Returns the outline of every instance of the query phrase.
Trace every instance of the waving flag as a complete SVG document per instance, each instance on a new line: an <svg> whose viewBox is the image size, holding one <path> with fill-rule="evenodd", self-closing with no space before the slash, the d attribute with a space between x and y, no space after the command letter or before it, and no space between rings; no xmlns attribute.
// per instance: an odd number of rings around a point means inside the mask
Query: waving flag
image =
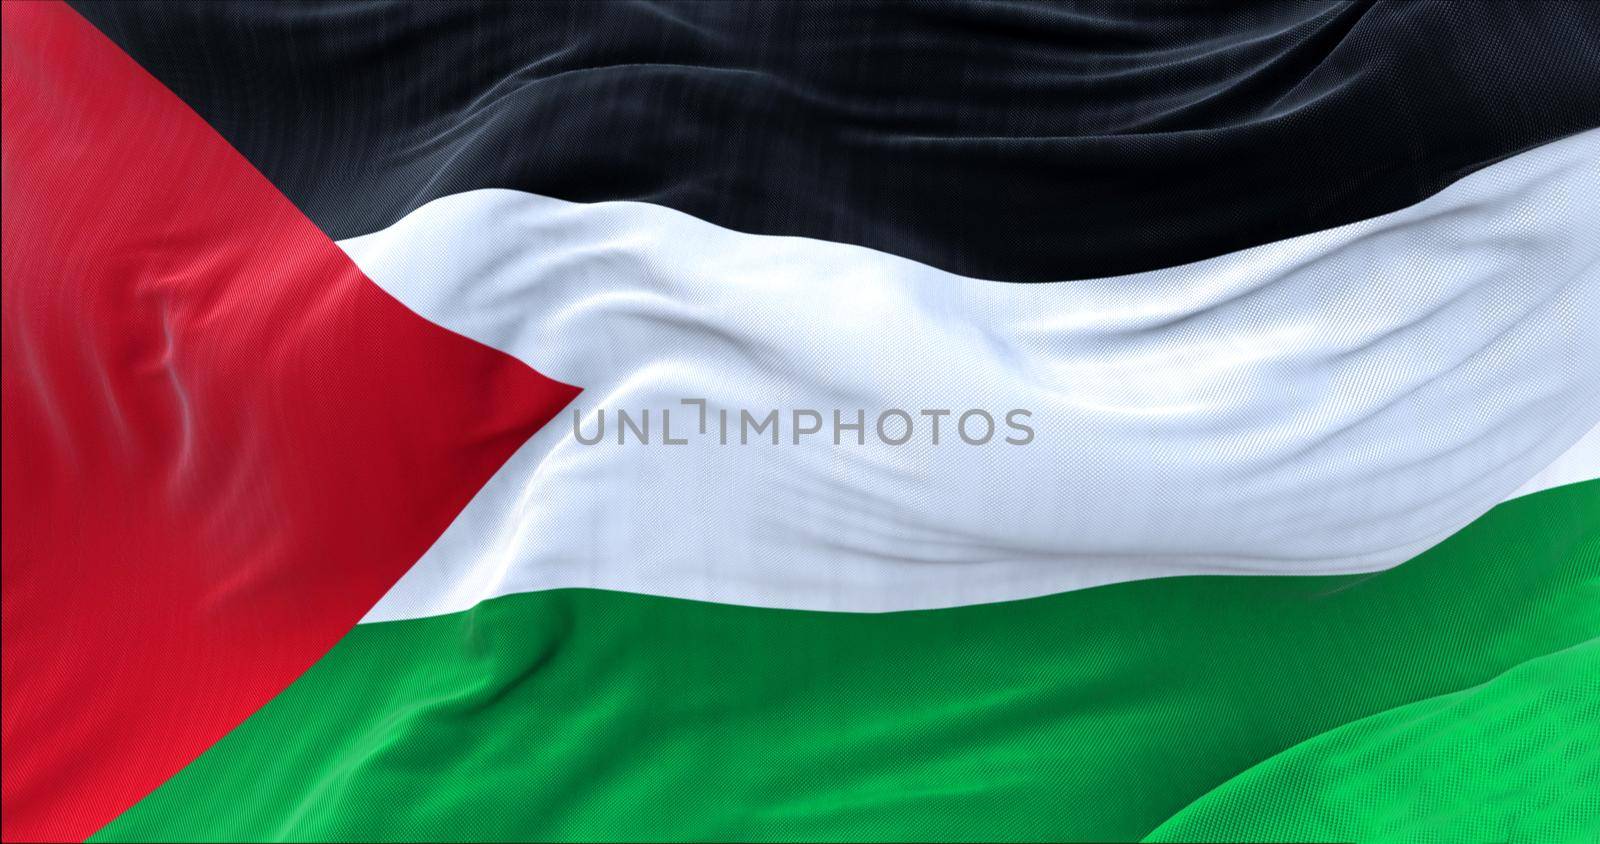
<svg viewBox="0 0 1600 844"><path fill-rule="evenodd" d="M310 4L8 2L4 4L4 827L7 840L1592 840L1600 831L1600 129L1600 13L1588 4L1278 4L1230 9L1134 4Z"/></svg>

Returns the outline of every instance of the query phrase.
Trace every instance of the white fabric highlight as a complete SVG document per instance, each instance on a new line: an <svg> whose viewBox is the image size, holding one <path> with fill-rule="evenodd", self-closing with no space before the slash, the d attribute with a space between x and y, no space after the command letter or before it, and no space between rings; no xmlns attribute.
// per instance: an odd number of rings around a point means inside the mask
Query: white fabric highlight
<svg viewBox="0 0 1600 844"><path fill-rule="evenodd" d="M575 439L570 407L512 457L411 571L368 613L367 622L452 613L503 593L588 586L745 605L868 612L930 608L1014 599L1140 578L1190 574L1324 574L1375 570L1398 564L1441 540L1509 496L1600 475L1600 227L1600 132L1589 132L1504 160L1401 212L1180 267L1107 279L1030 285L973 280L859 246L734 232L662 207L625 201L582 205L509 190L477 190L432 201L386 230L340 243L373 280L427 319L516 356L544 374L579 386L585 436L607 409L607 441L587 447ZM615 409L630 411L672 409L674 435L692 429L694 397L716 408L866 410L869 444L833 446L828 428L794 446L785 417L782 444L720 445L714 431L685 445L615 443ZM1002 426L993 443L971 447L954 439L947 417L941 443L882 444L869 425L887 409L987 409ZM1030 409L1033 442L1005 445L1004 413Z"/></svg>

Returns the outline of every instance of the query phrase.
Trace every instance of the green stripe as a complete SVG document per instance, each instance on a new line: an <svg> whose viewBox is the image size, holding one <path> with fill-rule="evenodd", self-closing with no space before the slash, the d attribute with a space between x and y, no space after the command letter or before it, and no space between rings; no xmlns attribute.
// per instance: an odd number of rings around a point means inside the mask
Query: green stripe
<svg viewBox="0 0 1600 844"><path fill-rule="evenodd" d="M1212 841L1600 842L1600 638L1527 662L1480 686L1399 707L1318 736L1251 769L1179 813L1146 840L1167 842Z"/></svg>
<svg viewBox="0 0 1600 844"><path fill-rule="evenodd" d="M599 591L567 590L508 596L451 616L360 626L286 692L179 775L100 833L96 839L899 839L1137 839L1256 764L1352 722L1480 685L1521 665L1600 636L1600 482L1588 482L1505 503L1434 550L1388 573L1333 577L1188 577L1124 584L1024 601L933 611L864 615L759 609ZM1278 790L1262 804L1284 814L1300 811L1304 796Z"/></svg>

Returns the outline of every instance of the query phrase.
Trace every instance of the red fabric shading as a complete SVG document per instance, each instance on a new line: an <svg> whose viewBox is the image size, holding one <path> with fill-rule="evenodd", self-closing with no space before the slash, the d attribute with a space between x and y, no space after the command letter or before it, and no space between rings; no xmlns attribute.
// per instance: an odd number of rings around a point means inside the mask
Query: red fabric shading
<svg viewBox="0 0 1600 844"><path fill-rule="evenodd" d="M82 840L156 787L285 687L331 647L419 557L502 462L578 393L511 358L427 322L367 280L342 252L189 108L64 4L3 3L3 829L6 840Z"/></svg>

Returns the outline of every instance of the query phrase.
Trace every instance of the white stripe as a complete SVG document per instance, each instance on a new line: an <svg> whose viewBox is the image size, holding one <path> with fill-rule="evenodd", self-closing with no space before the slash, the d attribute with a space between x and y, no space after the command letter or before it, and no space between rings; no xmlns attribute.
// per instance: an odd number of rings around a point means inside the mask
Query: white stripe
<svg viewBox="0 0 1600 844"><path fill-rule="evenodd" d="M1548 489L1594 479L1600 478L1600 425L1591 429L1553 462L1523 484L1507 498L1508 500Z"/></svg>
<svg viewBox="0 0 1600 844"><path fill-rule="evenodd" d="M856 611L928 608L1021 598L1119 581L1178 574L1362 572L1394 565L1424 550L1514 493L1600 475L1595 439L1577 442L1600 418L1600 133L1589 132L1495 163L1420 204L1393 214L1176 268L1109 279L1028 285L972 280L854 245L736 233L656 205L622 202L581 205L508 190L481 190L432 201L387 230L341 243L372 279L426 318L516 356L543 373L582 387L583 431L595 430L595 409L672 409L677 434L692 427L681 397L708 397L712 408L933 409L1031 410L1036 437L1028 446L953 443L947 419L942 444L836 446L819 434L800 444L719 446L714 435L683 445L579 445L569 410L524 446L365 621L453 613L495 595L564 587L593 587L750 605Z"/></svg>

